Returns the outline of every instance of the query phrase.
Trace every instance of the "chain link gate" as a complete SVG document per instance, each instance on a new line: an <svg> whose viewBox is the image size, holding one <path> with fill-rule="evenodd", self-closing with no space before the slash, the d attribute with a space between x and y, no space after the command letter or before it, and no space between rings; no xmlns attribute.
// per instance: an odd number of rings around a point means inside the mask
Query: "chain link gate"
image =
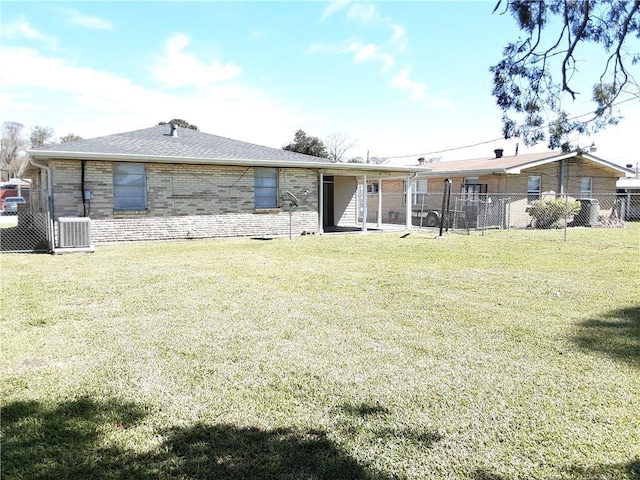
<svg viewBox="0 0 640 480"><path fill-rule="evenodd" d="M27 253L32 252L52 252L53 235L49 209L49 201L46 191L32 190L24 190L22 194L27 203L17 205L17 212L2 211L0 217L0 252Z"/></svg>

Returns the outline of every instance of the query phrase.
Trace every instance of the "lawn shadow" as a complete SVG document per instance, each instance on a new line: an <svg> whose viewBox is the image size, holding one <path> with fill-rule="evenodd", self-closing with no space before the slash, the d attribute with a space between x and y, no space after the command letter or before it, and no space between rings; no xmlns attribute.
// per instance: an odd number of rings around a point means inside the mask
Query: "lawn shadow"
<svg viewBox="0 0 640 480"><path fill-rule="evenodd" d="M436 431L432 431L418 428L379 427L369 425L368 429L369 433L380 439L402 439L419 446L429 448L444 437ZM385 417L391 413L388 408L377 403L371 404L364 402L356 405L348 404L344 404L339 407L340 410L356 419L355 424L349 421L345 424L347 432L348 431L355 435L362 427L361 420L372 420L372 417L376 417L380 422L384 423Z"/></svg>
<svg viewBox="0 0 640 480"><path fill-rule="evenodd" d="M603 353L616 359L630 364L636 367L640 367L640 306L633 306L608 312L598 317L589 319L580 324L574 337L575 341L581 348Z"/></svg>
<svg viewBox="0 0 640 480"><path fill-rule="evenodd" d="M3 432L2 471L4 480L28 478L34 480L69 478L87 479L146 480L161 478L238 480L247 478L274 479L296 479L301 478L391 480L388 476L376 472L357 462L342 450L323 431L301 431L289 428L270 430L222 424L198 424L187 427L174 427L162 431L141 433L161 440L149 452L140 453L125 447L129 442L140 442L140 431L128 433L151 413L142 405L80 398L51 406L36 402L14 402L3 407L2 428Z"/></svg>
<svg viewBox="0 0 640 480"><path fill-rule="evenodd" d="M339 408L346 413L357 416L364 417L375 415L385 415L390 413L389 409L379 404L368 404L364 402L358 405L344 404Z"/></svg>
<svg viewBox="0 0 640 480"><path fill-rule="evenodd" d="M640 479L640 457L627 463L609 464L600 464L587 467L573 467L567 470L571 479L589 480L608 479L633 480Z"/></svg>
<svg viewBox="0 0 640 480"><path fill-rule="evenodd" d="M109 401L96 401L86 396L78 399L65 401L53 406L37 402L14 402L2 407L2 473L4 479L27 478L32 480L66 478L115 478L153 478L149 476L140 476L136 465L125 461L126 453L116 448L106 446L102 439L111 432L122 431L134 426L148 414L147 410L138 404Z"/></svg>

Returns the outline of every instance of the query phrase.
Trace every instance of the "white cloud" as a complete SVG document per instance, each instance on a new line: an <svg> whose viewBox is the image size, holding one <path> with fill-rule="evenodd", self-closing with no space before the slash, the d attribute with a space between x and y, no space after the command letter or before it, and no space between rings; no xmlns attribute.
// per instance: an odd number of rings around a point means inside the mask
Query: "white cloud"
<svg viewBox="0 0 640 480"><path fill-rule="evenodd" d="M226 80L231 80L241 73L242 69L238 66L228 62L224 64L215 61L208 64L203 63L193 55L183 52L191 43L190 38L183 34L176 34L167 40L165 56L160 58L157 66L153 70L157 80L166 88L172 88L186 86L198 86L214 84Z"/></svg>
<svg viewBox="0 0 640 480"><path fill-rule="evenodd" d="M354 53L354 61L358 63L371 60L382 62L382 71L385 72L390 70L393 66L395 62L394 58L389 54L382 52L378 46L372 43L364 44L357 42L352 42L347 46L346 51Z"/></svg>
<svg viewBox="0 0 640 480"><path fill-rule="evenodd" d="M448 99L432 95L427 94L427 85L423 82L416 81L411 78L409 68L402 68L392 79L391 84L395 87L410 92L411 98L415 100L426 101L431 106L446 108L452 107L452 103Z"/></svg>
<svg viewBox="0 0 640 480"><path fill-rule="evenodd" d="M64 9L62 10L67 16L68 22L72 24L81 26L92 29L96 29L109 30L113 29L113 24L108 20L96 17L83 14L77 10L71 9Z"/></svg>
<svg viewBox="0 0 640 480"><path fill-rule="evenodd" d="M371 4L363 3L358 2L351 5L348 10L347 14L347 18L352 21L356 21L365 24L369 24L377 21L382 20L379 11L377 7Z"/></svg>
<svg viewBox="0 0 640 480"><path fill-rule="evenodd" d="M351 0L332 0L327 6L323 12L322 17L323 20L327 18L345 7Z"/></svg>
<svg viewBox="0 0 640 480"><path fill-rule="evenodd" d="M389 43L393 45L400 51L405 50L408 44L408 41L405 28L398 24L392 24L391 27L393 33L389 41Z"/></svg>
<svg viewBox="0 0 640 480"><path fill-rule="evenodd" d="M241 85L217 84L202 85L179 94L168 91L153 90L114 73L85 67L56 56L47 56L32 48L4 46L0 51L0 64L20 64L21 68L11 72L0 71L0 83L4 86L0 91L0 122L7 120L17 121L28 127L39 125L51 126L59 136L72 132L87 138L147 127L172 118L182 118L199 126L202 131L278 148L285 144L299 126L318 121L306 113L301 113L270 98L261 90Z"/></svg>
<svg viewBox="0 0 640 480"><path fill-rule="evenodd" d="M28 21L24 20L19 20L2 27L1 35L2 37L13 40L22 39L36 40L41 41L47 44L51 47L56 47L58 43L55 37L44 34L32 27Z"/></svg>
<svg viewBox="0 0 640 480"><path fill-rule="evenodd" d="M402 69L399 73L394 76L392 80L392 85L398 88L409 91L413 99L422 99L426 97L426 84L419 82L412 81L409 77L409 73L408 69Z"/></svg>

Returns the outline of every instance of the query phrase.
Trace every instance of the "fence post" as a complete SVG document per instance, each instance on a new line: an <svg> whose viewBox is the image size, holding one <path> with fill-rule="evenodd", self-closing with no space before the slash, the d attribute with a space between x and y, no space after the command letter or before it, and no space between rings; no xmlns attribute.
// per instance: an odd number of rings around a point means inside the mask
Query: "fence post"
<svg viewBox="0 0 640 480"><path fill-rule="evenodd" d="M439 236L441 237L443 233L443 229L445 220L446 217L448 223L448 215L450 196L451 187L452 181L448 179L444 179L444 184L443 199L442 203L441 218ZM447 229L448 232L448 226Z"/></svg>
<svg viewBox="0 0 640 480"><path fill-rule="evenodd" d="M565 216L564 221L565 219L564 232L564 242L568 241L567 240L568 226L568 193L565 192Z"/></svg>

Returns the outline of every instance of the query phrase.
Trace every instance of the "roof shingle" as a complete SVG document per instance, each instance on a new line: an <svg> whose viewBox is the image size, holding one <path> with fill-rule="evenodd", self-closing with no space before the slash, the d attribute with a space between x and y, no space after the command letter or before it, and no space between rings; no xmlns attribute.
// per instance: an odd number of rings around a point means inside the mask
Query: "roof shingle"
<svg viewBox="0 0 640 480"><path fill-rule="evenodd" d="M329 159L310 156L285 150L258 145L205 133L187 128L177 127L177 136L170 136L170 125L166 124L143 129L51 146L31 151L35 154L47 152L62 152L95 154L138 155L166 157L252 160L265 161L320 162L332 163Z"/></svg>

